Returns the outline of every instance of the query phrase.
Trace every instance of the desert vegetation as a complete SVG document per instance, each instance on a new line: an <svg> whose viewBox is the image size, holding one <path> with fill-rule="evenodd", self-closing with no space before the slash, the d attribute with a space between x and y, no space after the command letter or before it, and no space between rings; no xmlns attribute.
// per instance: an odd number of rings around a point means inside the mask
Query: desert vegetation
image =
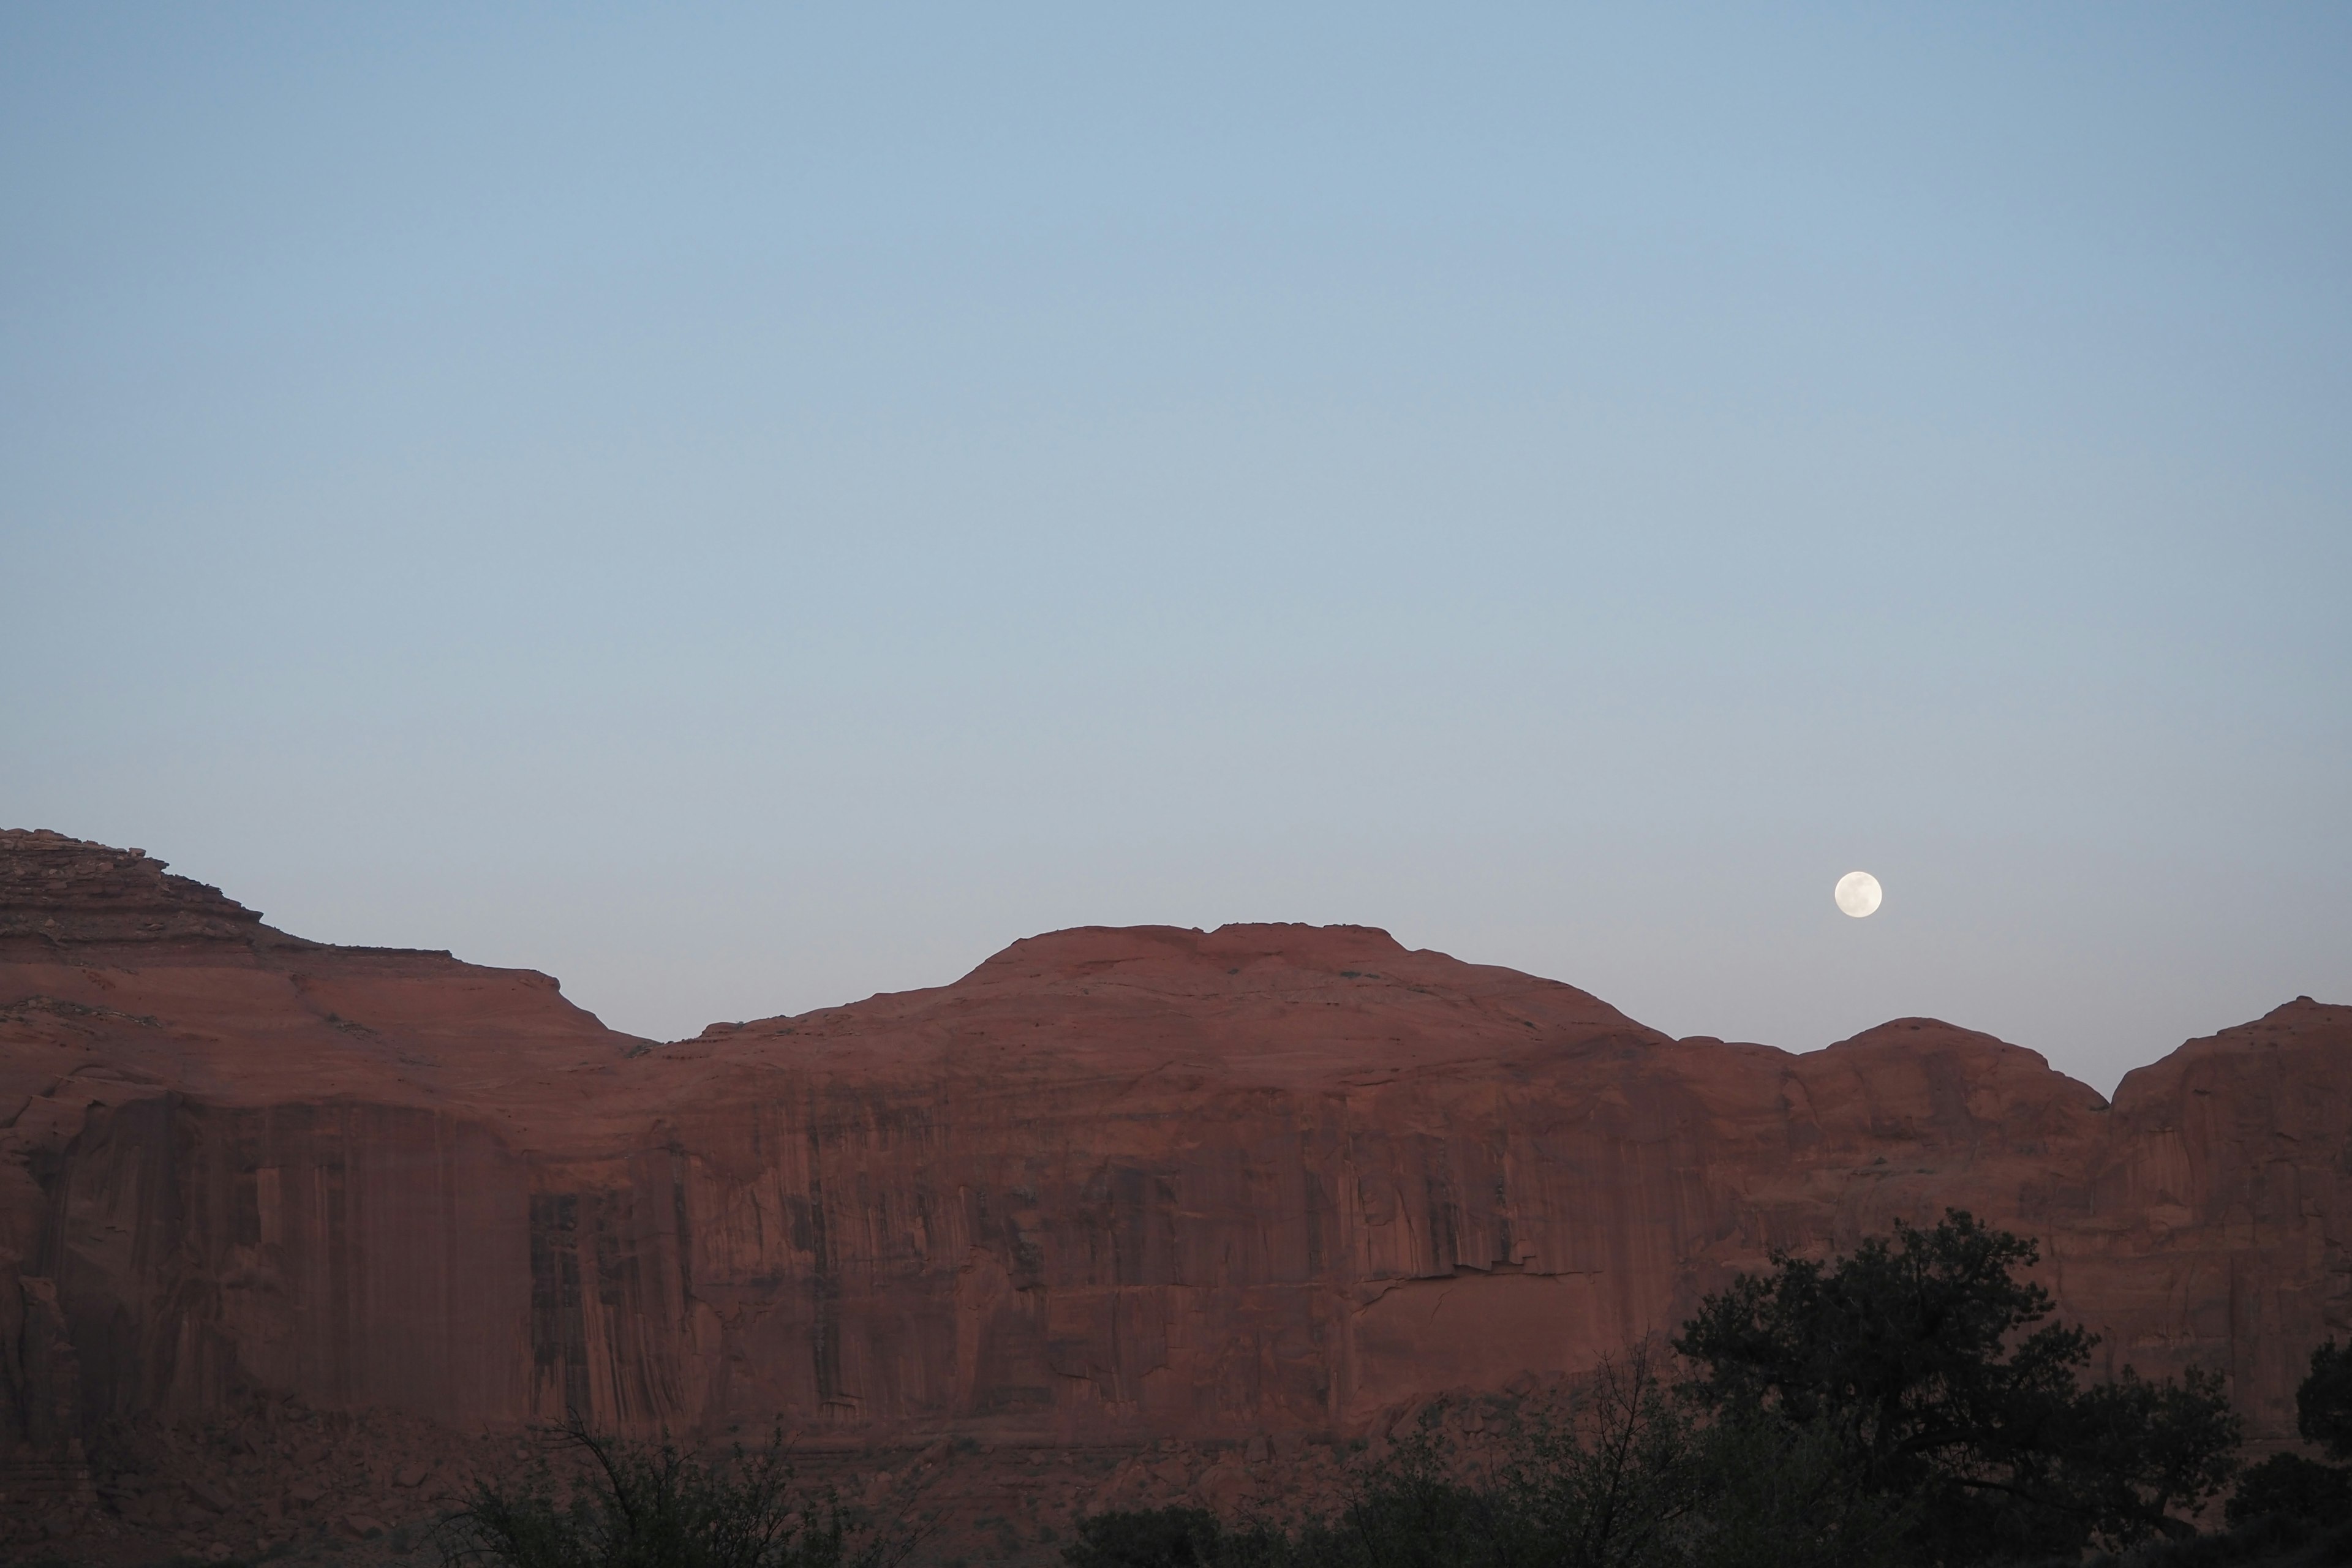
<svg viewBox="0 0 2352 1568"><path fill-rule="evenodd" d="M1709 1298L1666 1347L1637 1347L1560 1399L1497 1397L1466 1427L1434 1403L1392 1441L1361 1454L1337 1509L1228 1516L1185 1505L1085 1516L1058 1552L1067 1568L1965 1568L2087 1562L2155 1568L2352 1562L2352 1348L2319 1347L2297 1397L2301 1432L2327 1459L2282 1453L2240 1473L2241 1426L2214 1375L2086 1380L2094 1337L2054 1319L2047 1292L2022 1275L2038 1260L2034 1243L1952 1211L1931 1228L1903 1226L1830 1261L1782 1256ZM444 1562L488 1568L896 1568L924 1533L908 1509L866 1514L796 1480L779 1432L761 1448L704 1460L669 1443L619 1442L574 1422L552 1436L548 1458L520 1478L478 1485L442 1534ZM2224 1530L2202 1531L2212 1503L2228 1492Z"/></svg>
<svg viewBox="0 0 2352 1568"><path fill-rule="evenodd" d="M844 1503L831 1489L801 1485L778 1428L759 1449L737 1446L722 1458L699 1457L672 1441L633 1442L596 1433L576 1415L552 1433L540 1463L518 1479L478 1484L441 1531L443 1562L492 1568L896 1568L922 1537L920 1521L906 1513L884 1522Z"/></svg>
<svg viewBox="0 0 2352 1568"><path fill-rule="evenodd" d="M1491 1441L1465 1445L1429 1415L1387 1455L1360 1470L1346 1504L1329 1518L1223 1521L1192 1509L1096 1515L1063 1554L1070 1568L1505 1568L1538 1564L1565 1568L1853 1568L2063 1562L2193 1538L2197 1518L2231 1480L2241 1432L2216 1378L2193 1371L2179 1381L2082 1381L2094 1340L2082 1330L2052 1321L2047 1293L2018 1274L2036 1261L2034 1244L1954 1212L1930 1229L1904 1226L1831 1263L1776 1255L1769 1268L1707 1299L1673 1342L1680 1371L1671 1379L1642 1351L1604 1371L1564 1407L1514 1409Z"/></svg>

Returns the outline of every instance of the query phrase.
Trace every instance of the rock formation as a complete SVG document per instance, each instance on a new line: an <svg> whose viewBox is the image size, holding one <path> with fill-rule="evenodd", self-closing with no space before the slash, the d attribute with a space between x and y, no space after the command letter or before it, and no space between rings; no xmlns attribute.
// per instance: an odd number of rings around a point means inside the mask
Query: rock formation
<svg viewBox="0 0 2352 1568"><path fill-rule="evenodd" d="M1680 1322L1701 1295L1778 1248L1824 1249L1958 1205L2042 1240L2045 1280L2109 1366L2219 1368L2258 1435L2292 1429L2292 1393L2311 1343L2352 1329L2352 1009L2300 999L2129 1075L2111 1105L2030 1051L1931 1019L1902 1019L1814 1053L1663 1036L1572 986L1417 951L1364 928L1080 929L1018 942L955 984L655 1044L608 1031L541 974L475 967L442 954L306 942L138 851L12 831L0 835L0 1451L57 1462L99 1433L275 1398L313 1412L385 1410L476 1434L580 1409L621 1428L709 1430L772 1417L847 1444L1086 1444L1350 1434L1428 1391L1551 1378Z"/></svg>

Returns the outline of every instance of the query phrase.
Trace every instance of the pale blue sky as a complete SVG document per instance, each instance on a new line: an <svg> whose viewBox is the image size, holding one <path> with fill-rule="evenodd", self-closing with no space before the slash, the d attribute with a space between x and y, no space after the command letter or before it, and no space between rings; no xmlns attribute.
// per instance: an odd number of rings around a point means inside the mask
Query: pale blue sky
<svg viewBox="0 0 2352 1568"><path fill-rule="evenodd" d="M2006 1035L2094 1082L2299 993L2352 1002L2352 16L2344 7L1168 8L23 7L0 28L0 820L145 847L306 934L546 969L615 1026L656 1036L949 979L1017 936L1076 922L1338 920L1573 981L1658 1026L1812 1047L1892 1016L1927 1012ZM1880 915L1845 921L1829 889L1854 867L1885 882Z"/></svg>

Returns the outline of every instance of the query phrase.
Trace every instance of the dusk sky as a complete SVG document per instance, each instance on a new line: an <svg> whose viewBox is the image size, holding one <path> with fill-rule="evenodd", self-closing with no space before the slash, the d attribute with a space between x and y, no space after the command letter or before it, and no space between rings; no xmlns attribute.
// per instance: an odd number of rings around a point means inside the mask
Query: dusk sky
<svg viewBox="0 0 2352 1568"><path fill-rule="evenodd" d="M614 1026L656 1037L950 980L1017 937L1078 923L1346 922L1582 985L1656 1027L1813 1048L1892 1016L1927 1014L2002 1035L2095 1084L2300 994L2352 1003L2352 18L2344 6L1606 7L14 7L0 30L0 823L142 847L302 935L542 969ZM1855 868L1885 885L1877 914L1846 919L1830 890Z"/></svg>

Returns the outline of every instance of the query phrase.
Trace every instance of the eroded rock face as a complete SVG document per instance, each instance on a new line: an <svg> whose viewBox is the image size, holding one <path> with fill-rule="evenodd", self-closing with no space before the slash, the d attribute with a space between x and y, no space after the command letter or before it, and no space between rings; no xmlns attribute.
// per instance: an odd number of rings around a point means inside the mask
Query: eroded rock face
<svg viewBox="0 0 2352 1568"><path fill-rule="evenodd" d="M2032 1053L1934 1020L1900 1020L1813 1054L1659 1035L1571 986L1402 947L1376 930L1278 926L1070 931L1017 942L956 984L654 1045L605 1030L543 977L424 954L306 943L136 852L12 832L0 840L0 1438L54 1448L119 1416L187 1415L270 1394L320 1410L395 1407L456 1427L490 1428L580 1408L614 1426L688 1430L772 1417L854 1440L1118 1441L1359 1431L1380 1411L1431 1390L1549 1379L1679 1324L1702 1294L1779 1247L1828 1249L1953 1205L2042 1238L2047 1281L2111 1366L2221 1368L2258 1433L2291 1430L2292 1392L2311 1343L2352 1326L2340 1215L2352 1212L2352 1010L2300 1000L2132 1074L2113 1107Z"/></svg>

